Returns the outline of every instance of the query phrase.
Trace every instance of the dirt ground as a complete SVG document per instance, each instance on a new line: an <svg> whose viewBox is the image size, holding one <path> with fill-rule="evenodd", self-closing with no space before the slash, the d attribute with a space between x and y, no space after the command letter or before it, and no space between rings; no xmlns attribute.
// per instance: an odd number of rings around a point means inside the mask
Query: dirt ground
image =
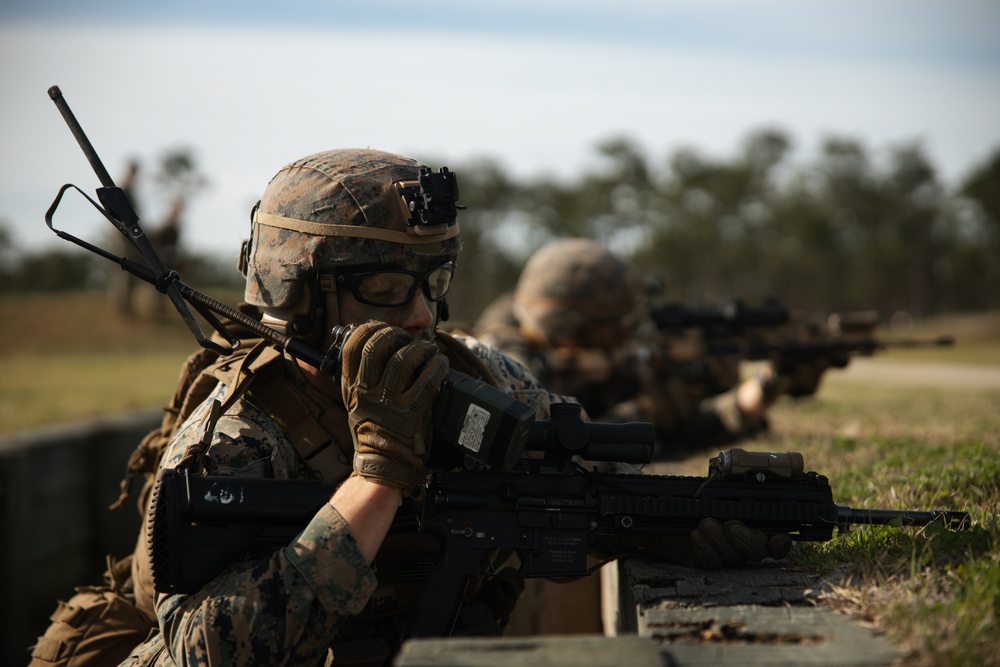
<svg viewBox="0 0 1000 667"><path fill-rule="evenodd" d="M969 364L930 362L917 363L909 361L904 362L878 358L866 359L853 359L846 369L836 369L828 371L828 378L834 381L844 381L874 384L919 386L945 388L1000 389L1000 366L977 366Z"/></svg>

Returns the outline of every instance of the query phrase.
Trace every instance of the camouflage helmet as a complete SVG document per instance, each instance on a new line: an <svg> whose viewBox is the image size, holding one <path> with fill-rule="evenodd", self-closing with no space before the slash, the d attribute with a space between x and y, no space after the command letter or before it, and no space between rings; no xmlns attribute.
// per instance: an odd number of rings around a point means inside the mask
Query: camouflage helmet
<svg viewBox="0 0 1000 667"><path fill-rule="evenodd" d="M604 245L595 241L581 238L556 241L540 249L530 257L521 274L515 290L513 310L522 330L528 337L552 343L561 342L587 346L586 340L595 340L587 334L601 325L622 330L631 326L631 316L637 305L641 292L641 282L637 273L631 266L617 257Z"/></svg>
<svg viewBox="0 0 1000 667"><path fill-rule="evenodd" d="M445 168L436 173L412 158L370 149L340 149L314 154L287 165L273 177L252 214L251 238L245 243L241 264L246 277L245 300L271 313L294 306L302 293L303 284L309 277L349 266L384 265L419 256L455 259L462 247L455 215L458 192L454 175Z"/></svg>

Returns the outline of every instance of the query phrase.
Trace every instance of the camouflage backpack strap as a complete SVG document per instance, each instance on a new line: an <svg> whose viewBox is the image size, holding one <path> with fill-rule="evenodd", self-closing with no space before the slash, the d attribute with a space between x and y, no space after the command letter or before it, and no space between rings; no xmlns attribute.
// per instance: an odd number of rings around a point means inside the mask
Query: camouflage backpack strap
<svg viewBox="0 0 1000 667"><path fill-rule="evenodd" d="M135 478L155 474L163 451L176 429L193 407L202 402L196 397L206 398L216 383L215 379L206 378L202 373L218 359L218 354L208 349L201 349L188 357L183 365L174 395L169 403L163 408L164 414L160 426L147 433L129 457L124 478L120 484L120 496L109 508L115 509L121 506L129 496ZM144 504L140 498L140 512L144 511Z"/></svg>
<svg viewBox="0 0 1000 667"><path fill-rule="evenodd" d="M188 446L177 465L181 468L198 468L205 449L210 445L218 418L242 396L248 392L252 384L259 382L264 378L283 372L285 361L281 352L266 340L258 339L240 355L231 355L221 359L216 363L204 370L198 380L204 383L208 390L199 396L190 396L187 416L206 400L211 391L221 383L227 388L221 400L214 400L210 410L210 415L204 426L204 434L201 440Z"/></svg>
<svg viewBox="0 0 1000 667"><path fill-rule="evenodd" d="M227 364L244 357L252 350L259 339L252 332L235 322L226 320L225 324L232 334L238 337L241 344L232 354L222 357L216 352L203 347L189 356L182 366L175 392L169 403L164 408L164 414L159 427L149 432L130 455L125 476L121 482L119 498L111 505L111 510L120 507L129 496L135 477L145 477L147 488L158 467L162 454L177 428L207 397L215 387L218 381L209 371L212 366L220 363ZM262 313L254 307L241 302L239 309L246 315L259 319ZM228 344L218 332L213 332L212 341L223 346ZM145 497L140 497L138 505L141 514L145 513Z"/></svg>
<svg viewBox="0 0 1000 667"><path fill-rule="evenodd" d="M282 352L265 341L261 341L239 358L229 357L204 370L203 375L212 379L212 384L221 383L227 387L226 393L213 407L213 415L206 427L206 438L189 446L178 466L183 467L197 467L203 452L210 442L215 420L235 403L240 397L245 396L270 416L280 426L298 454L318 478L334 481L346 477L352 471L351 456L353 449L346 413L340 405L323 396L303 383L296 383L287 374L288 362ZM346 445L348 450L342 450L340 444Z"/></svg>

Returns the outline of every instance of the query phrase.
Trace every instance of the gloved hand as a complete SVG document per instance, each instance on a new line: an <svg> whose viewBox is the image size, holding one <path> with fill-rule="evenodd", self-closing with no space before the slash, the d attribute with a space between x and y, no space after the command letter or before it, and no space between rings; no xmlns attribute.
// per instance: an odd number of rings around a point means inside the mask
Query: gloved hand
<svg viewBox="0 0 1000 667"><path fill-rule="evenodd" d="M721 524L717 519L705 518L700 521L698 527L691 532L690 537L635 535L600 536L593 538L588 546L599 556L609 558L632 554L649 554L659 556L672 563L692 567L715 570L742 565L747 562L758 562L766 558L781 559L788 555L793 541L787 534L781 533L769 536L736 520L731 520Z"/></svg>
<svg viewBox="0 0 1000 667"><path fill-rule="evenodd" d="M789 553L792 543L791 539L786 533L780 533L770 536L759 530L753 529L736 520L727 521L723 524L711 517L700 520L698 528L691 532L691 542L695 557L694 565L706 569L720 569L724 566L737 566L747 562L757 562L769 557L777 559L784 558Z"/></svg>
<svg viewBox="0 0 1000 667"><path fill-rule="evenodd" d="M424 467L429 451L432 404L448 371L448 361L431 342L415 341L402 329L378 322L368 322L356 328L344 343L341 354L342 364L341 389L354 441L354 469L357 474L377 483L410 491L422 484L426 475Z"/></svg>

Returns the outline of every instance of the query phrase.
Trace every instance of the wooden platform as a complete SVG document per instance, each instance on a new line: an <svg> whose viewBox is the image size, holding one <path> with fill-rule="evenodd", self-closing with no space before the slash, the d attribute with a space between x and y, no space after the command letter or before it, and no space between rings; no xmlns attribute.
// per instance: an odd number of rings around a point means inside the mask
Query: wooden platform
<svg viewBox="0 0 1000 667"><path fill-rule="evenodd" d="M637 558L617 562L601 571L605 635L563 635L490 639L425 639L408 641L395 662L396 667L599 667L703 667L711 666L766 667L890 667L903 657L886 637L817 601L816 582L810 575L772 563L714 572L672 566Z"/></svg>

